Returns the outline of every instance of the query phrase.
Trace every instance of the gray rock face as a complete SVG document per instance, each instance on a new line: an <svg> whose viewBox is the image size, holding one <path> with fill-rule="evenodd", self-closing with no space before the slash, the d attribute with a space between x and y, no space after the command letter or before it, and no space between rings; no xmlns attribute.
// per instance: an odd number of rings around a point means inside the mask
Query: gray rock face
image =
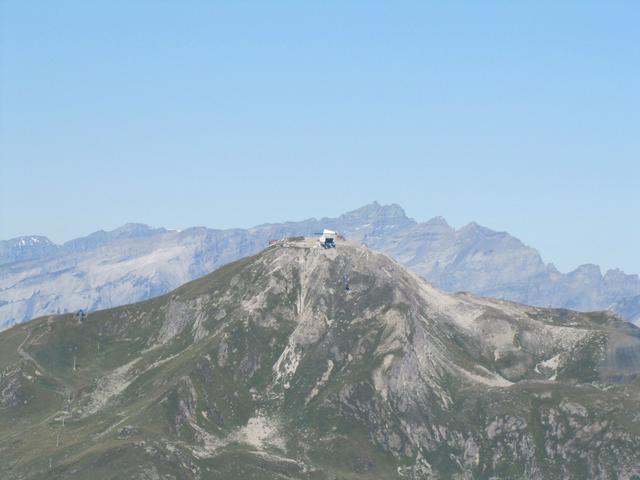
<svg viewBox="0 0 640 480"><path fill-rule="evenodd" d="M373 480L562 479L631 480L640 475L640 416L633 413L640 399L640 330L610 312L583 313L529 306L462 293L447 295L395 261L354 242L337 240L337 249L322 249L313 238L283 240L254 256L244 258L151 301L91 313L80 323L71 314L40 318L0 333L0 478L12 480L108 478L154 478L240 480L255 478L266 480Z"/></svg>
<svg viewBox="0 0 640 480"><path fill-rule="evenodd" d="M84 309L92 310L111 307L154 297L210 272L227 263L259 251L272 239L298 235L308 235L330 228L392 256L438 287L451 292L464 291L535 305L568 308L585 311L612 308L629 318L632 313L623 301L640 294L640 280L637 275L628 275L619 270L610 270L603 275L596 265L584 265L567 274L560 273L553 265L544 263L539 253L505 232L497 232L473 223L456 231L440 216L421 224L408 217L400 206L374 203L335 218L309 219L304 221L262 225L248 229L215 230L202 227L191 228L180 232L152 228L138 224L129 224L110 232L101 231L57 246L43 237L25 237L0 243L0 329L42 315Z"/></svg>

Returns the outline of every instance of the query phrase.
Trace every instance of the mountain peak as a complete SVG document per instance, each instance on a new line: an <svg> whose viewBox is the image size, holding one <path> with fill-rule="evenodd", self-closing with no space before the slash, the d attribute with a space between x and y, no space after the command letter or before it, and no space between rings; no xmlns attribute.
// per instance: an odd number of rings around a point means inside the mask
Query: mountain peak
<svg viewBox="0 0 640 480"><path fill-rule="evenodd" d="M129 222L111 231L113 233L136 233L145 232L153 230L150 226L146 224L133 222Z"/></svg>
<svg viewBox="0 0 640 480"><path fill-rule="evenodd" d="M486 227L481 225L474 221L472 221L460 228L460 233L477 234L483 234L498 233Z"/></svg>
<svg viewBox="0 0 640 480"><path fill-rule="evenodd" d="M385 255L352 241L337 239L336 248L323 249L315 238L298 237L278 242L254 256L241 259L152 301L91 313L83 321L71 314L37 319L0 335L3 352L0 361L3 415L21 420L5 424L2 437L22 440L3 444L3 458L24 458L2 466L6 478L40 478L44 466L54 459L49 478L77 478L93 468L108 468L110 478L147 478L146 472L171 472L172 478L311 478L354 478L416 479L471 478L479 471L486 478L515 473L515 477L570 478L555 462L538 462L551 450L569 466L592 459L607 470L637 472L640 419L619 418L620 398L637 398L639 387L632 382L640 371L640 333L608 313L583 314L530 307L502 301L442 293ZM613 379L629 393L592 388L591 382L609 383ZM570 425L581 434L581 443L567 442L565 431L556 425ZM592 425L602 425L610 442L596 443L603 433ZM64 429L52 430L52 421L66 418ZM59 395L61 385L69 389L69 400ZM39 445L24 456L25 447Z"/></svg>
<svg viewBox="0 0 640 480"><path fill-rule="evenodd" d="M428 220L425 224L431 226L435 226L450 227L450 226L444 217L440 216L436 216Z"/></svg>
<svg viewBox="0 0 640 480"><path fill-rule="evenodd" d="M118 239L123 238L131 238L142 237L158 233L166 232L166 228L154 228L142 223L127 223L111 231L107 232L107 234Z"/></svg>
<svg viewBox="0 0 640 480"><path fill-rule="evenodd" d="M600 279L602 276L601 269L599 265L589 263L580 265L568 274L578 276L592 277Z"/></svg>
<svg viewBox="0 0 640 480"><path fill-rule="evenodd" d="M37 235L27 235L25 236L21 236L2 241L0 243L7 245L20 248L27 248L35 246L50 245L55 245L50 239L45 236Z"/></svg>
<svg viewBox="0 0 640 480"><path fill-rule="evenodd" d="M375 201L371 203L341 215L340 219L368 219L372 220L377 219L388 219L395 218L408 219L404 210L399 204L382 205Z"/></svg>
<svg viewBox="0 0 640 480"><path fill-rule="evenodd" d="M0 241L0 265L23 260L32 260L49 256L55 254L59 247L45 236L35 235L22 236Z"/></svg>

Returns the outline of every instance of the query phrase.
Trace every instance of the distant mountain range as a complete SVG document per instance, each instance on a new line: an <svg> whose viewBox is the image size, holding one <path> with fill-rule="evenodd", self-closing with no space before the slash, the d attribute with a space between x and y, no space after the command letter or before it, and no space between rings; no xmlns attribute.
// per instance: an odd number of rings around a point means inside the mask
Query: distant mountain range
<svg viewBox="0 0 640 480"><path fill-rule="evenodd" d="M227 263L262 250L270 240L299 235L312 235L324 228L336 230L346 236L392 256L436 286L447 291L466 291L537 306L569 308L582 311L612 309L631 321L640 321L640 278L615 269L602 274L597 265L583 265L568 273L561 273L551 264L544 263L538 251L505 232L497 232L474 223L455 230L440 216L421 224L410 218L399 205L381 205L376 202L334 218L310 219L302 221L260 225L252 228L220 230L198 227L175 231L131 223L112 231L102 231L58 245L41 236L27 236L0 242L0 329L43 315L84 309L93 310L118 306L158 296L186 282L204 275Z"/></svg>

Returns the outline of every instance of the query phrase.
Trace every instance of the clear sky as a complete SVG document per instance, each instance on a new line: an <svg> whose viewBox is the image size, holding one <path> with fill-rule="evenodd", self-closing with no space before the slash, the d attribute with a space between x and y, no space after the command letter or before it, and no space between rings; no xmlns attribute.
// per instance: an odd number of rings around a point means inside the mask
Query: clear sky
<svg viewBox="0 0 640 480"><path fill-rule="evenodd" d="M0 238L41 233L58 242L132 221L173 228L200 225L226 227L335 215L372 201L400 203L410 216L422 221L441 214L456 228L470 221L515 234L565 271L587 261L640 273L640 1L431 2L315 1L282 2L208 1L57 1L1 0L0 13Z"/></svg>

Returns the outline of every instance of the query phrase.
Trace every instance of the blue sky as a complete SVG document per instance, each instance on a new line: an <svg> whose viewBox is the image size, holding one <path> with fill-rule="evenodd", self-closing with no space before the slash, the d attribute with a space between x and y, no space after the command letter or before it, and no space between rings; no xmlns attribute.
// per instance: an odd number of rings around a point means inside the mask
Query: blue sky
<svg viewBox="0 0 640 480"><path fill-rule="evenodd" d="M4 0L0 5L0 238L37 233L59 241L133 221L174 228L198 225L229 227L338 214L372 201L400 203L418 221L443 214L454 227L473 221L514 234L543 253L544 258L566 271L585 261L640 272L640 2L340 2L70 1L43 2Z"/></svg>

